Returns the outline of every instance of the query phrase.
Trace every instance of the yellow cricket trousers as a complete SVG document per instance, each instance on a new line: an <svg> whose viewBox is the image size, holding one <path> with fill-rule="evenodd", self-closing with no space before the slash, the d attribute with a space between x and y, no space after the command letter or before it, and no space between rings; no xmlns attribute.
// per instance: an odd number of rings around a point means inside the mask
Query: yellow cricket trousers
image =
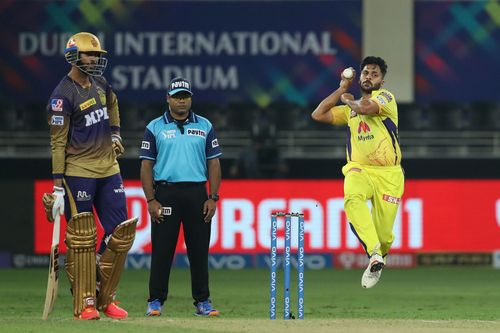
<svg viewBox="0 0 500 333"><path fill-rule="evenodd" d="M404 175L401 166L368 166L353 162L349 162L343 167L342 171L345 177L344 184L344 208L352 230L358 238L369 256L375 253L385 256L389 251L394 239L393 226L404 189ZM370 211L367 203L369 199L372 204L372 210Z"/></svg>

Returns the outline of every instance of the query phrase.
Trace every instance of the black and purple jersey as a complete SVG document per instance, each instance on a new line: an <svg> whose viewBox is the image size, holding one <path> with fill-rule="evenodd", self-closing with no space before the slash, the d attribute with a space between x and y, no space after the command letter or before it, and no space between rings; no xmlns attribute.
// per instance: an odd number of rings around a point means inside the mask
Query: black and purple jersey
<svg viewBox="0 0 500 333"><path fill-rule="evenodd" d="M119 173L119 166L112 148L111 132L119 132L120 124L118 105L116 96L104 77L91 78L91 88L84 88L67 76L65 76L54 90L50 98L46 109L50 135L52 155L52 171L54 178L62 178L64 175L95 178L100 178Z"/></svg>

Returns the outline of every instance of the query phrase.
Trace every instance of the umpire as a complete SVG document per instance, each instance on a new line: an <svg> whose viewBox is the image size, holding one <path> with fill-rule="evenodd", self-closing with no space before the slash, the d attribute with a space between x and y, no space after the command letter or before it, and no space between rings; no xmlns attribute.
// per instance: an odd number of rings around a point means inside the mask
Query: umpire
<svg viewBox="0 0 500 333"><path fill-rule="evenodd" d="M215 131L209 120L196 114L191 110L192 94L190 82L183 78L175 78L170 83L167 95L168 110L160 117L153 120L147 125L141 147L141 181L148 205L148 210L153 222L151 231L152 243L152 251L147 316L161 316L161 307L167 298L169 278L173 258L175 253L180 227L182 221L187 252L190 264L192 295L198 316L218 316L220 312L213 308L209 299L208 255L211 230L211 220L215 212L221 178L221 171L219 158L222 154L218 142ZM208 197L205 185L208 177L210 194Z"/></svg>

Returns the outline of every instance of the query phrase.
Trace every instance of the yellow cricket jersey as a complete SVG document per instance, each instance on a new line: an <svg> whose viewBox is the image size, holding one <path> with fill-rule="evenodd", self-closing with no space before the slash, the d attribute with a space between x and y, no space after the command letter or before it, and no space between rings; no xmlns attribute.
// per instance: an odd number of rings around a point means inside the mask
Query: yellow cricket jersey
<svg viewBox="0 0 500 333"><path fill-rule="evenodd" d="M346 150L348 162L357 162L362 165L385 166L389 166L400 165L402 157L399 143L398 130L398 114L397 105L394 96L388 90L383 89L373 91L370 99L376 102L379 107L379 112L375 115L359 115L353 112L348 105L336 106L331 109L333 116L333 125L339 125L348 124L349 134Z"/></svg>

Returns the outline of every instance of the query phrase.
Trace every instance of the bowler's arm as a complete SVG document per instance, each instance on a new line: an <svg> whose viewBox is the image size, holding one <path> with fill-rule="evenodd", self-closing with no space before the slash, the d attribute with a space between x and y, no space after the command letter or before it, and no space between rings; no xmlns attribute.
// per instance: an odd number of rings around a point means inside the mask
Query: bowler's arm
<svg viewBox="0 0 500 333"><path fill-rule="evenodd" d="M358 114L365 115L378 115L380 112L380 106L374 101L368 98L362 98L358 100L346 100L346 103L351 109L352 110Z"/></svg>
<svg viewBox="0 0 500 333"><path fill-rule="evenodd" d="M355 77L355 71L353 76L348 79L341 75L341 79L340 84L338 89L336 90L323 100L320 103L312 113L311 116L315 121L330 124L334 124L334 119L333 115L330 111L338 102L343 94L347 92Z"/></svg>

